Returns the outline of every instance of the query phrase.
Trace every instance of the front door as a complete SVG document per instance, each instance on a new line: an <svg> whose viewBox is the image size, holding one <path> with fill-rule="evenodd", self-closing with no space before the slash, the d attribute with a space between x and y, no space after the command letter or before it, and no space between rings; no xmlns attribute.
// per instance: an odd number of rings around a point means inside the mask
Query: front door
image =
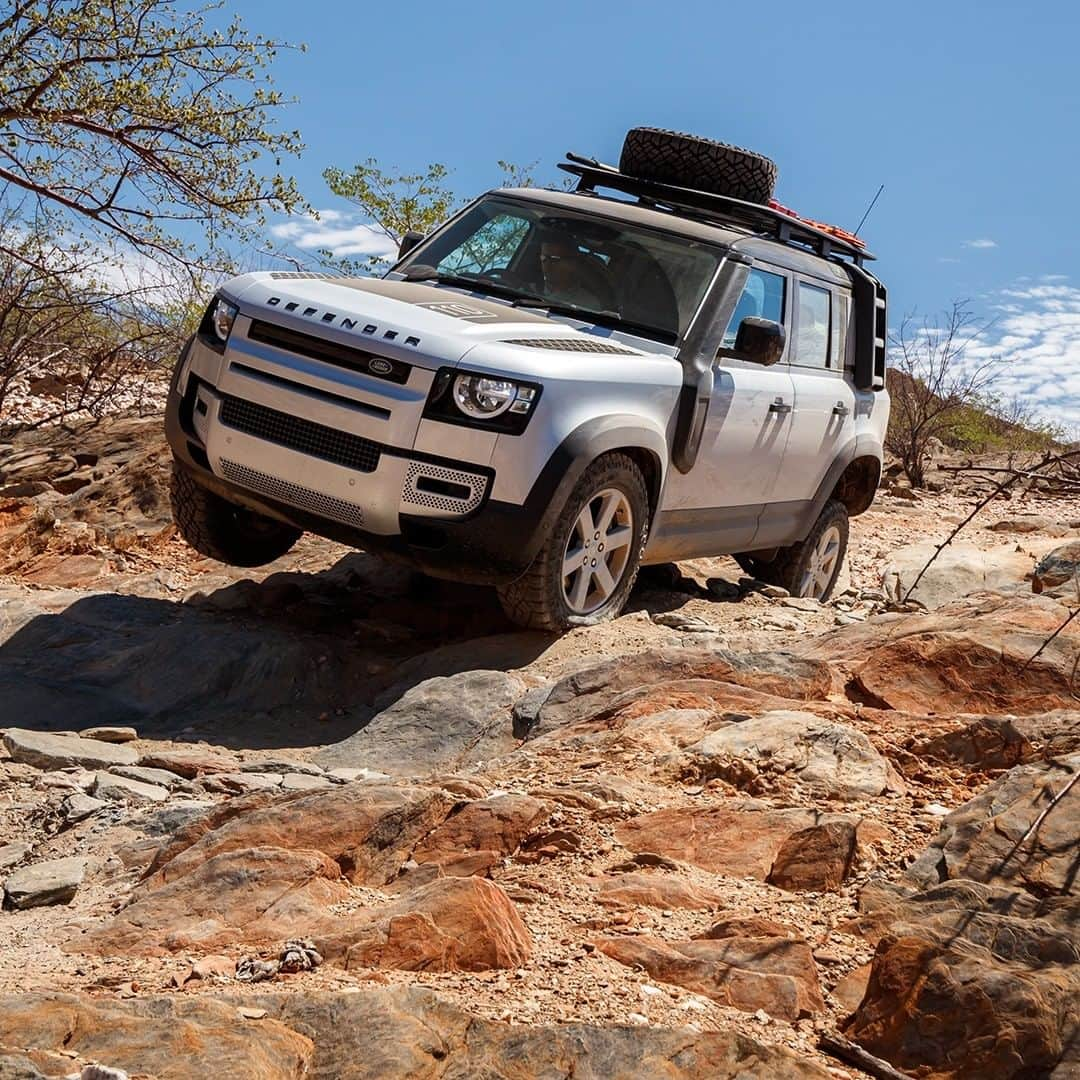
<svg viewBox="0 0 1080 1080"><path fill-rule="evenodd" d="M772 500L786 449L794 403L794 384L787 364L783 361L769 367L726 358L716 364L711 402L696 463L687 475L671 470L648 554L649 561L679 559L746 550L751 546L763 508ZM744 293L732 317L723 346L732 346L742 318L756 316L784 323L786 316L787 277L755 267L750 271Z"/></svg>

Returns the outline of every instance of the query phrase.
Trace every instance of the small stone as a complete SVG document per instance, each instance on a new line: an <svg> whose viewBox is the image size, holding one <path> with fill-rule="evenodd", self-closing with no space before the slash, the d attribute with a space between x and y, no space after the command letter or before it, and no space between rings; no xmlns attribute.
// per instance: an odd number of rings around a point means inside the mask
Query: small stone
<svg viewBox="0 0 1080 1080"><path fill-rule="evenodd" d="M77 791L65 799L63 806L63 814L66 822L74 824L87 818L107 807L109 803Z"/></svg>
<svg viewBox="0 0 1080 1080"><path fill-rule="evenodd" d="M31 852L31 845L21 842L14 842L0 846L0 870L5 870L17 864Z"/></svg>
<svg viewBox="0 0 1080 1080"><path fill-rule="evenodd" d="M91 1064L84 1067L78 1076L78 1080L129 1080L129 1074L123 1070L95 1064Z"/></svg>
<svg viewBox="0 0 1080 1080"><path fill-rule="evenodd" d="M79 737L108 743L119 744L136 740L138 736L136 729L132 727L120 726L98 726L85 729L79 732Z"/></svg>
<svg viewBox="0 0 1080 1080"><path fill-rule="evenodd" d="M165 787L171 789L179 785L186 783L183 777L169 770L142 766L116 766L109 770L111 774L124 777L144 783Z"/></svg>
<svg viewBox="0 0 1080 1080"><path fill-rule="evenodd" d="M706 582L706 589L712 598L724 601L737 600L741 594L738 585L723 578L709 578Z"/></svg>
<svg viewBox="0 0 1080 1080"><path fill-rule="evenodd" d="M923 808L924 812L933 816L937 816L942 817L946 816L952 812L950 808L935 802L928 804Z"/></svg>
<svg viewBox="0 0 1080 1080"><path fill-rule="evenodd" d="M389 779L389 775L378 771L365 768L338 767L330 770L325 774L333 779L345 782L381 780Z"/></svg>
<svg viewBox="0 0 1080 1080"><path fill-rule="evenodd" d="M238 1013L242 1019L258 1020L265 1018L267 1014L267 1010L265 1009L247 1006L239 1006Z"/></svg>
<svg viewBox="0 0 1080 1080"><path fill-rule="evenodd" d="M236 961L229 957L218 955L211 955L200 959L193 964L191 971L191 979L208 980L215 978L232 978L236 971Z"/></svg>
<svg viewBox="0 0 1080 1080"><path fill-rule="evenodd" d="M324 770L319 766L309 762L282 758L264 759L244 762L240 766L240 771L247 773L271 773L278 774L295 773L317 776L324 775Z"/></svg>
<svg viewBox="0 0 1080 1080"><path fill-rule="evenodd" d="M107 773L99 773L94 788L94 794L100 798L142 805L165 801L170 794L165 787Z"/></svg>
<svg viewBox="0 0 1080 1080"><path fill-rule="evenodd" d="M86 860L78 857L69 857L40 862L17 871L8 877L4 884L4 889L11 904L18 909L23 909L71 902L85 874Z"/></svg>
<svg viewBox="0 0 1080 1080"><path fill-rule="evenodd" d="M781 599L782 606L806 612L816 612L821 610L822 606L820 601L811 597L789 597Z"/></svg>
<svg viewBox="0 0 1080 1080"><path fill-rule="evenodd" d="M790 597L790 592L782 587L771 584L765 584L757 590L761 595L771 598L781 599Z"/></svg>
<svg viewBox="0 0 1080 1080"><path fill-rule="evenodd" d="M293 772L286 774L282 777L281 786L283 790L303 791L320 789L332 786L333 781L326 777Z"/></svg>

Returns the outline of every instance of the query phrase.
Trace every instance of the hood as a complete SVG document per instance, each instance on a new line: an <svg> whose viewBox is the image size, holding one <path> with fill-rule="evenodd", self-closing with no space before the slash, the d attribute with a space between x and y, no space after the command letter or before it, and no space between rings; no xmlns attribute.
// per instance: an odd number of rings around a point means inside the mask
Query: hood
<svg viewBox="0 0 1080 1080"><path fill-rule="evenodd" d="M534 311L516 308L493 299L423 283L293 272L260 272L232 279L221 289L250 319L261 319L347 345L372 350L427 367L455 364L478 344L567 340L567 350L579 354L588 352L642 355L641 350L586 332Z"/></svg>

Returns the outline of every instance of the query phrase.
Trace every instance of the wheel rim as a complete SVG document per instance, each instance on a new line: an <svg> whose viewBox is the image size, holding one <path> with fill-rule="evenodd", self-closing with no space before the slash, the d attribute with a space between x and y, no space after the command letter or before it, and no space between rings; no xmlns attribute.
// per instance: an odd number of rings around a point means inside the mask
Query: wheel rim
<svg viewBox="0 0 1080 1080"><path fill-rule="evenodd" d="M604 489L590 498L580 512L570 532L564 552L562 570L562 585L564 601L574 615L588 615L603 607L618 588L629 565L633 538L633 514L628 498L618 489Z"/></svg>
<svg viewBox="0 0 1080 1080"><path fill-rule="evenodd" d="M799 596L820 599L824 597L837 570L841 547L841 532L837 526L832 525L823 532L811 551L800 583Z"/></svg>

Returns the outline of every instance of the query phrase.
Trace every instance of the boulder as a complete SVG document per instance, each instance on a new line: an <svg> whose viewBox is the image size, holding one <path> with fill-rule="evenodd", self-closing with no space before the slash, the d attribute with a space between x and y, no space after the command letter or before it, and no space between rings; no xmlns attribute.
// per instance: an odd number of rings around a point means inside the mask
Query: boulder
<svg viewBox="0 0 1080 1080"><path fill-rule="evenodd" d="M108 807L109 802L89 796L80 791L73 793L64 800L62 810L65 822L70 823L77 823Z"/></svg>
<svg viewBox="0 0 1080 1080"><path fill-rule="evenodd" d="M207 774L237 771L240 765L235 757L221 751L199 747L170 749L162 748L143 754L136 763L140 766L163 770L187 779L194 779L203 774Z"/></svg>
<svg viewBox="0 0 1080 1080"><path fill-rule="evenodd" d="M1076 706L1072 695L1073 667L1080 650L1080 622L1075 621L1046 644L1068 616L1068 609L1050 597L1029 595L969 597L929 613L887 614L837 629L794 646L802 656L830 661L840 689L852 699L882 708L920 714L1029 715Z"/></svg>
<svg viewBox="0 0 1080 1080"><path fill-rule="evenodd" d="M444 819L452 804L445 794L437 790L405 786L396 787L371 783L340 785L314 792L259 792L224 803L175 833L157 854L150 870L150 883L163 883L181 878L220 853L260 847L275 847L295 851L317 851L336 862L350 882L378 887L392 881L419 841Z"/></svg>
<svg viewBox="0 0 1080 1080"><path fill-rule="evenodd" d="M17 728L9 728L4 732L3 741L13 760L47 770L76 766L92 769L104 769L116 765L134 765L139 756L132 748L69 735L62 735Z"/></svg>
<svg viewBox="0 0 1080 1080"><path fill-rule="evenodd" d="M1055 591L1067 600L1076 598L1076 587L1080 585L1080 540L1075 540L1055 548L1041 558L1035 566L1032 579L1032 590L1036 593Z"/></svg>
<svg viewBox="0 0 1080 1080"><path fill-rule="evenodd" d="M137 740L138 734L135 728L126 726L114 726L100 725L79 731L79 737L112 743L125 743Z"/></svg>
<svg viewBox="0 0 1080 1080"><path fill-rule="evenodd" d="M30 845L24 842L12 842L0 846L0 870L4 870L16 865L24 859L32 850Z"/></svg>
<svg viewBox="0 0 1080 1080"><path fill-rule="evenodd" d="M1037 968L991 961L987 951L970 947L941 945L920 936L888 936L879 941L865 995L844 1032L870 1052L915 1075L954 1080L992 1077L996 1080L1048 1075L1062 1058L1080 1015L1077 1006L1080 982L1074 970L1043 963Z"/></svg>
<svg viewBox="0 0 1080 1080"><path fill-rule="evenodd" d="M776 1018L791 1021L825 1011L815 965L809 945L804 941L786 937L732 937L671 943L643 936L629 938L603 938L595 943L600 951L629 966L639 965L655 978L747 1012L762 1010Z"/></svg>
<svg viewBox="0 0 1080 1080"><path fill-rule="evenodd" d="M329 904L342 901L349 895L337 864L318 851L264 847L223 852L209 858L183 877L158 886L138 889L135 900L103 925L68 941L67 951L107 955L159 956L185 949L212 950L236 943L266 943L302 935Z"/></svg>
<svg viewBox="0 0 1080 1080"><path fill-rule="evenodd" d="M687 756L704 777L720 776L741 787L751 778L789 776L804 788L829 798L855 800L881 795L889 784L889 766L864 734L852 728L805 712L777 711L720 728L687 748Z"/></svg>
<svg viewBox="0 0 1080 1080"><path fill-rule="evenodd" d="M96 797L107 800L143 805L165 801L170 796L166 787L121 775L115 775L105 772L98 772L94 783L93 792Z"/></svg>
<svg viewBox="0 0 1080 1080"><path fill-rule="evenodd" d="M376 967L413 971L471 971L521 967L530 959L532 940L512 901L497 884L474 877L438 879L404 895L388 905L362 911L349 916L328 916L305 931L327 961L350 969Z"/></svg>
<svg viewBox="0 0 1080 1080"><path fill-rule="evenodd" d="M1027 534L1039 532L1045 533L1055 536L1065 536L1068 532L1068 526L1046 515L1030 514L1023 514L1001 519L986 526L988 530L1000 533L1006 533Z"/></svg>
<svg viewBox="0 0 1080 1080"><path fill-rule="evenodd" d="M695 885L685 879L666 873L629 872L603 881L597 888L596 899L602 905L632 907L644 906L668 910L714 910L724 902L724 895L717 890Z"/></svg>
<svg viewBox="0 0 1080 1080"><path fill-rule="evenodd" d="M153 997L119 1000L58 993L30 993L0 996L0 1043L41 1051L64 1051L83 1059L105 1062L134 1076L152 1076L157 1080L188 1080L193 1076L248 1077L254 1080L291 1080L307 1074L313 1051L311 1040L269 1017L256 1023L243 1021L235 1006L200 997Z"/></svg>
<svg viewBox="0 0 1080 1080"><path fill-rule="evenodd" d="M342 993L316 991L303 994L266 994L244 997L243 1002L266 1009L268 1016L314 1041L311 1080L434 1080L453 1077L555 1080L572 1076L577 1080L624 1080L654 1078L679 1080L828 1080L828 1071L783 1046L764 1044L730 1028L704 1032L689 1028L602 1026L574 1023L545 1026L513 1025L475 1017L423 987L402 985ZM357 1053L357 1032L362 1033L363 1053Z"/></svg>
<svg viewBox="0 0 1080 1080"><path fill-rule="evenodd" d="M942 550L920 579L916 589L908 596L908 591L915 580L937 550L937 544L927 542L900 548L891 552L881 572L881 583L888 599L897 603L907 598L917 601L929 609L935 609L972 593L1028 591L1034 560L1031 556L1008 547L983 550L973 544L957 541Z"/></svg>
<svg viewBox="0 0 1080 1080"><path fill-rule="evenodd" d="M86 859L78 857L67 857L40 862L16 871L4 881L4 891L9 902L17 909L24 909L55 904L66 904L73 899L85 875Z"/></svg>
<svg viewBox="0 0 1080 1080"><path fill-rule="evenodd" d="M526 688L520 679L504 672L479 670L425 680L407 691L398 701L381 711L357 733L316 753L315 762L325 768L366 767L397 776L420 775L510 753L516 745L511 716L512 706Z"/></svg>
<svg viewBox="0 0 1080 1080"><path fill-rule="evenodd" d="M830 677L826 664L816 661L810 662L782 653L737 653L724 650L667 649L619 657L568 675L551 687L529 736L533 737L571 725L605 722L616 716L626 719L674 708L681 709L705 707L734 698L741 702L765 702L761 711L793 701L821 700L829 693Z"/></svg>
<svg viewBox="0 0 1080 1080"><path fill-rule="evenodd" d="M736 877L751 877L787 888L817 891L835 888L871 855L871 846L882 841L887 833L872 822L854 815L821 813L805 808L773 809L761 803L710 806L703 809L674 807L634 817L622 823L615 832L619 841L633 852L652 852L714 872ZM802 851L813 850L814 862L802 857Z"/></svg>
<svg viewBox="0 0 1080 1080"><path fill-rule="evenodd" d="M905 878L919 888L928 888L941 882L958 879L1019 887L1037 895L1068 895L1076 889L1077 863L1076 839L1080 834L1080 785L1073 783L1080 768L1080 752L1058 758L1018 766L943 819L939 835L906 872Z"/></svg>

